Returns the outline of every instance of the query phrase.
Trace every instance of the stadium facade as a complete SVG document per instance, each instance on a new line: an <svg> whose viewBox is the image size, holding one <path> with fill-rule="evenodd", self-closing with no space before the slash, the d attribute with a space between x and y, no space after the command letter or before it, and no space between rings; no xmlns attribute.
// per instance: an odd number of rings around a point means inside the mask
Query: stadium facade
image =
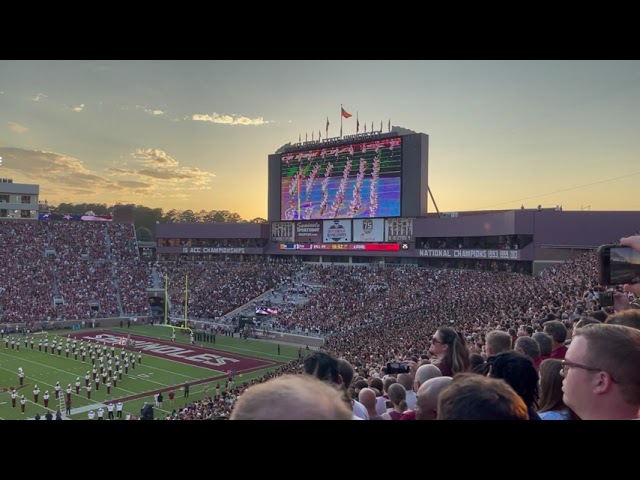
<svg viewBox="0 0 640 480"><path fill-rule="evenodd" d="M618 211L564 211L558 207L514 210L434 213L428 213L428 136L395 126L389 133L380 132L285 145L268 157L268 224L193 223L156 225L157 253L158 260L219 261L272 261L297 259L303 262L392 266L406 265L519 272L536 274L547 267L564 262L599 245L612 242L637 230L640 223L640 212Z"/></svg>

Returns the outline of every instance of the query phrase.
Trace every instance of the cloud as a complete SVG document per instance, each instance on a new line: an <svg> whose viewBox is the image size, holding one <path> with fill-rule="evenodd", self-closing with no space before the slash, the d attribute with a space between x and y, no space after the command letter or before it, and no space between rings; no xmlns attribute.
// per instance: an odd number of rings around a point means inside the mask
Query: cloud
<svg viewBox="0 0 640 480"><path fill-rule="evenodd" d="M47 95L42 93L38 93L33 97L31 99L32 101L37 102L47 98L48 97Z"/></svg>
<svg viewBox="0 0 640 480"><path fill-rule="evenodd" d="M135 171L135 174L145 177L149 177L169 183L174 184L187 183L192 186L206 186L212 178L215 178L215 174L202 170L196 167L185 166L181 167L178 161L168 155L165 151L158 149L137 149L132 153L132 157L144 167Z"/></svg>
<svg viewBox="0 0 640 480"><path fill-rule="evenodd" d="M170 157L167 153L162 150L158 149L136 149L132 155L133 157L137 159L142 163L148 165L165 166L167 167L178 166L178 162L174 159Z"/></svg>
<svg viewBox="0 0 640 480"><path fill-rule="evenodd" d="M34 183L40 185L40 195L55 204L62 202L79 203L97 201L108 203L123 199L130 203L143 203L150 198L191 199L199 190L210 189L210 184L215 174L188 165L184 166L161 149L138 149L123 158L117 158L110 167L102 169L90 167L82 160L60 153L12 148L0 148L0 155L3 159L2 172L4 176L11 176L21 183Z"/></svg>
<svg viewBox="0 0 640 480"><path fill-rule="evenodd" d="M236 115L225 115L214 112L212 115L204 114L193 114L191 118L194 121L198 121L232 125L259 125L268 124L269 122L260 117L252 119L247 117Z"/></svg>
<svg viewBox="0 0 640 480"><path fill-rule="evenodd" d="M22 125L12 122L8 122L8 129L12 131L19 134L27 132L29 129L26 127Z"/></svg>
<svg viewBox="0 0 640 480"><path fill-rule="evenodd" d="M72 107L72 110L75 112L82 112L85 106L84 102L83 104L77 105L79 106Z"/></svg>
<svg viewBox="0 0 640 480"><path fill-rule="evenodd" d="M161 116L165 115L165 111L158 109L151 109L140 105L136 105L135 109L140 109L144 111L144 112L153 116Z"/></svg>

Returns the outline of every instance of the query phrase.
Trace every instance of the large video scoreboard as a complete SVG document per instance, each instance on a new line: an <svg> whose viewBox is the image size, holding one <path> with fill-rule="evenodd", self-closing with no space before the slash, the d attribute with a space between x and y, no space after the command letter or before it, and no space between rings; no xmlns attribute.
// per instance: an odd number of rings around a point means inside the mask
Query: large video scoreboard
<svg viewBox="0 0 640 480"><path fill-rule="evenodd" d="M428 188L428 135L396 127L389 133L375 132L301 143L284 145L268 158L268 222L338 220L406 218L425 216L427 212Z"/></svg>
<svg viewBox="0 0 640 480"><path fill-rule="evenodd" d="M281 202L280 220L305 220L395 217L400 216L402 173L402 137L383 138L324 148L317 148L281 154Z"/></svg>

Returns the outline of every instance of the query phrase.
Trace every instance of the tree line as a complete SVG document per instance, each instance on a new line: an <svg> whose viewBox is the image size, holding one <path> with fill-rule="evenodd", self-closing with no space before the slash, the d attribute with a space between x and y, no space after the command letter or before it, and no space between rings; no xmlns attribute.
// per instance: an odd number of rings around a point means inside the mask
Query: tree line
<svg viewBox="0 0 640 480"><path fill-rule="evenodd" d="M246 221L237 213L226 210L216 210L195 212L191 210L180 210L172 209L165 213L162 208L152 208L141 205L134 205L134 220L138 241L155 241L155 224L186 223L212 223L216 222L223 223L267 223L266 219L258 217ZM61 203L56 206L49 206L51 214L68 214L81 215L91 210L96 215L111 215L115 205L88 203L75 204L69 203Z"/></svg>

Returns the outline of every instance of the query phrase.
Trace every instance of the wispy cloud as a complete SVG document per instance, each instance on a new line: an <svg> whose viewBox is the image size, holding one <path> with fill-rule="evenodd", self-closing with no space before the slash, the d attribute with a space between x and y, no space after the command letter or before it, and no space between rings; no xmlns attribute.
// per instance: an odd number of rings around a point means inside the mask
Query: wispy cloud
<svg viewBox="0 0 640 480"><path fill-rule="evenodd" d="M29 129L26 127L22 125L12 122L8 122L8 129L14 132L19 134L27 132Z"/></svg>
<svg viewBox="0 0 640 480"><path fill-rule="evenodd" d="M233 115L219 114L214 111L212 115L204 114L193 114L191 118L194 121L210 122L212 123L232 125L254 125L252 126L268 124L270 122L264 120L263 117L254 118L250 118L238 115Z"/></svg>
<svg viewBox="0 0 640 480"><path fill-rule="evenodd" d="M153 116L161 116L165 115L165 111L158 109L153 109L145 107L140 105L136 105L136 109L138 109L142 110L146 113Z"/></svg>
<svg viewBox="0 0 640 480"><path fill-rule="evenodd" d="M47 98L48 97L47 95L42 93L38 93L31 98L31 100L37 102Z"/></svg>
<svg viewBox="0 0 640 480"><path fill-rule="evenodd" d="M132 153L132 157L144 167L131 172L144 177L148 177L165 182L169 184L177 185L184 184L185 188L188 186L203 187L207 185L216 174L199 169L198 167L180 166L179 162L160 149L138 149Z"/></svg>
<svg viewBox="0 0 640 480"><path fill-rule="evenodd" d="M72 107L72 110L75 112L82 112L85 107L85 104L83 103L77 106Z"/></svg>

